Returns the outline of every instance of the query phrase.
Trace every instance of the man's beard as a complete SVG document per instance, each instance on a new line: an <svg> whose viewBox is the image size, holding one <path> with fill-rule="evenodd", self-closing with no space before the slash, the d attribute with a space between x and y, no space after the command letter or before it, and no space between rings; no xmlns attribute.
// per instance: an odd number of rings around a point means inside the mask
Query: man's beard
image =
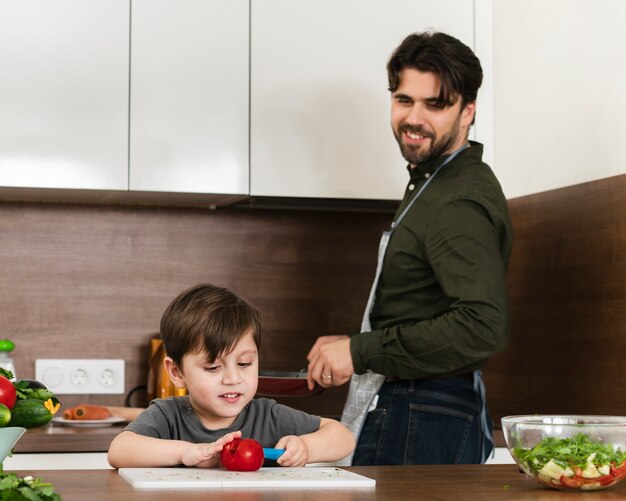
<svg viewBox="0 0 626 501"><path fill-rule="evenodd" d="M420 126L401 125L399 131L393 132L400 147L401 153L407 162L413 166L431 159L439 157L447 153L451 153L451 149L457 141L460 131L460 115L451 128L449 132L438 138L425 130ZM422 146L407 144L403 143L401 139L404 131L420 135L430 139L430 148L426 149Z"/></svg>

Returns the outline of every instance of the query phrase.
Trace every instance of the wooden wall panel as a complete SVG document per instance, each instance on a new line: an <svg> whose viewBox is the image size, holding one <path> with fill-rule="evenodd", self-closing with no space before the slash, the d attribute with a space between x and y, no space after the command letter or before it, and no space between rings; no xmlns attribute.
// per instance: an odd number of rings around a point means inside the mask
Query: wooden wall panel
<svg viewBox="0 0 626 501"><path fill-rule="evenodd" d="M269 370L298 370L306 366L306 353L318 335L344 333L358 328L375 268L378 237L391 219L391 213L225 209L218 210L11 203L0 203L0 337L12 338L18 347L13 353L19 377L34 377L36 358L122 358L126 360L126 391L146 382L148 363L148 339L158 333L161 314L173 297L187 287L206 281L229 287L259 306L265 318L265 332L261 354L261 368ZM345 391L328 391L311 399L288 399L291 405L335 416L341 412ZM91 396L87 400L121 405L123 396ZM73 404L85 396L64 396L64 403Z"/></svg>
<svg viewBox="0 0 626 501"><path fill-rule="evenodd" d="M230 287L259 306L265 318L266 331L261 353L262 369L297 370L306 365L305 354L318 335L341 333L358 327L374 271L378 238L391 219L390 213L225 209L216 210L19 203L0 203L0 337L12 338L17 344L14 357L20 377L33 377L36 358L122 358L127 361L126 391L146 382L149 338L157 333L162 310L179 291L198 282L208 281ZM490 361L484 371L491 412L497 422L502 415L525 413L601 413L626 415L626 390L620 382L626 366L626 175L509 200L516 235L508 275L513 331L508 347ZM342 408L346 387L308 399L288 399L282 401L306 410L336 417ZM120 405L124 396L91 396L88 400ZM72 404L85 397L65 396L65 403Z"/></svg>
<svg viewBox="0 0 626 501"><path fill-rule="evenodd" d="M512 320L512 337L506 350L492 359L484 370L491 411L496 419L508 414L543 413L613 414L626 415L626 387L619 382L626 372L626 174L597 181L514 199L509 201L515 233L515 240L508 275Z"/></svg>

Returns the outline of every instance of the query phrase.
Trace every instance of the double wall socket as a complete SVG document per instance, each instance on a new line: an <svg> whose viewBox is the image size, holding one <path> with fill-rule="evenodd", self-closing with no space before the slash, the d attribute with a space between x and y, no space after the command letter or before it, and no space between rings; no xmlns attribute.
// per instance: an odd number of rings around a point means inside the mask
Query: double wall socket
<svg viewBox="0 0 626 501"><path fill-rule="evenodd" d="M47 388L57 394L124 394L124 360L118 359L36 359L36 379L46 385Z"/></svg>

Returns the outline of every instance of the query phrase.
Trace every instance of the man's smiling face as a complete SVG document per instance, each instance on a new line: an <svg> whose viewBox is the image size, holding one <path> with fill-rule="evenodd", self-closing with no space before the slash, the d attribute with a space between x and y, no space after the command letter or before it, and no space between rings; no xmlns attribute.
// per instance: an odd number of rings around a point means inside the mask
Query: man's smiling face
<svg viewBox="0 0 626 501"><path fill-rule="evenodd" d="M412 167L427 160L448 154L461 147L467 140L469 128L473 120L475 109L475 103L468 103L461 109L461 98L457 96L456 101L450 106L443 106L439 103L440 81L438 75L430 72L422 72L415 69L406 68L400 72L400 82L397 88L392 94L391 117L391 125L402 154Z"/></svg>

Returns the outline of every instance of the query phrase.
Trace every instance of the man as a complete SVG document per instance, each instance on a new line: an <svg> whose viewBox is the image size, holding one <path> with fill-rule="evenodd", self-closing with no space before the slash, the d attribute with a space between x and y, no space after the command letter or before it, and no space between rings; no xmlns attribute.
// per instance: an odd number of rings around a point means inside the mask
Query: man
<svg viewBox="0 0 626 501"><path fill-rule="evenodd" d="M409 35L393 53L387 67L392 101L390 122L402 154L407 161L410 180L391 228L381 239L379 265L360 333L352 336L320 336L308 354L309 385L336 386L350 382L350 391L342 419L359 439L352 465L464 463L484 462L492 448L491 429L480 371L489 356L503 349L509 335L505 273L512 244L512 229L505 197L491 169L482 162L482 145L468 140L469 129L474 120L477 93L482 81L482 67L474 53L457 39L442 33L425 33Z"/></svg>

